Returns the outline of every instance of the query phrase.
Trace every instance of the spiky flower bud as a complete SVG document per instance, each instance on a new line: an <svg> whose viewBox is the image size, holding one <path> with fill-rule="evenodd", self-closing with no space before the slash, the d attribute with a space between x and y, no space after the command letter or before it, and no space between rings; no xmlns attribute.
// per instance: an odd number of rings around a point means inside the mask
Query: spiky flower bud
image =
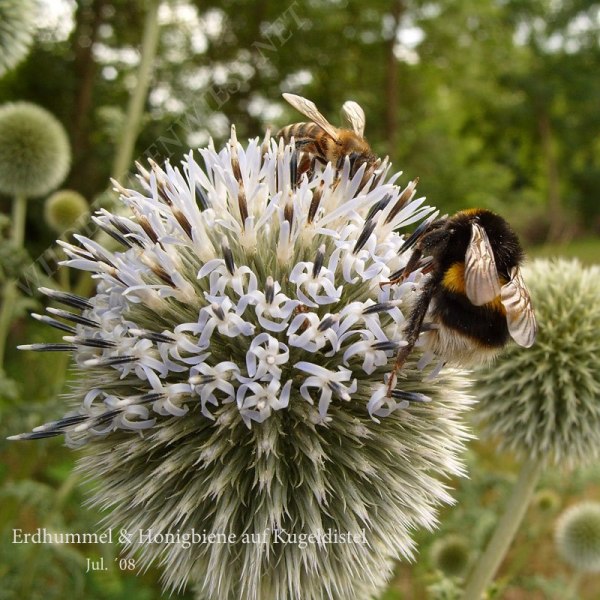
<svg viewBox="0 0 600 600"><path fill-rule="evenodd" d="M169 165L139 170L144 192L118 188L131 216L118 216L101 209L94 221L124 247L112 253L91 239L76 235L81 247L62 243L72 268L91 271L99 284L91 300L43 289L50 297L82 312L48 309L52 316L36 317L68 331L63 344L33 345L28 349L71 350L81 374L74 400L81 405L67 416L15 438L45 437L65 433L69 445L88 445L79 469L97 483L92 503L110 511L106 523L132 533L129 552L138 554L138 565L161 564L165 586L173 591L196 582L204 599L364 599L377 593L390 577L393 559L413 557L413 529L436 525L436 506L452 500L439 478L464 472L458 455L467 436L460 417L469 403L461 376L451 371L435 382L425 381L412 360L399 376L398 389L388 398L385 379L402 338L404 300L420 286L418 275L397 286L383 285L408 259L398 254L403 238L397 231L421 220L433 210L414 198L414 184L401 191L385 165L364 165L352 176L349 162L323 167L301 160L292 146L239 145L234 137L219 154L212 147L200 150L202 165L189 153L179 170ZM153 543L138 534L200 536L178 543Z"/></svg>
<svg viewBox="0 0 600 600"><path fill-rule="evenodd" d="M13 68L27 56L33 40L34 20L36 10L36 3L32 0L1 0L0 5L0 77Z"/></svg>
<svg viewBox="0 0 600 600"><path fill-rule="evenodd" d="M0 282L18 279L22 274L31 264L31 258L24 248L17 247L9 241L0 241Z"/></svg>
<svg viewBox="0 0 600 600"><path fill-rule="evenodd" d="M492 366L476 373L476 388L479 401L475 415L483 424L483 437L498 436L501 444L525 457L572 466L583 462L597 459L600 454L600 344L598 334L600 327L600 269L596 267L584 268L578 261L556 260L536 260L526 268L524 274L529 286L539 328L536 344L527 351L513 345Z"/></svg>
<svg viewBox="0 0 600 600"><path fill-rule="evenodd" d="M55 192L46 199L44 206L44 215L46 223L55 231L59 234L73 226L89 211L89 206L86 200L80 193L73 190L63 189Z"/></svg>
<svg viewBox="0 0 600 600"><path fill-rule="evenodd" d="M451 534L443 537L436 540L431 547L431 559L433 566L447 576L452 577L461 577L465 572L469 562L469 544L466 538L460 535Z"/></svg>
<svg viewBox="0 0 600 600"><path fill-rule="evenodd" d="M57 187L65 178L70 164L70 146L65 130L59 121L48 111L34 104L25 102L3 104L0 108L0 193L13 196L39 196L47 194Z"/></svg>
<svg viewBox="0 0 600 600"><path fill-rule="evenodd" d="M580 502L564 511L557 522L555 532L555 541L558 552L562 559L578 571L589 572L600 572L600 502Z"/></svg>
<svg viewBox="0 0 600 600"><path fill-rule="evenodd" d="M539 511L548 513L556 511L561 506L561 498L559 494L551 489L545 488L538 491L534 496L531 504L539 510Z"/></svg>

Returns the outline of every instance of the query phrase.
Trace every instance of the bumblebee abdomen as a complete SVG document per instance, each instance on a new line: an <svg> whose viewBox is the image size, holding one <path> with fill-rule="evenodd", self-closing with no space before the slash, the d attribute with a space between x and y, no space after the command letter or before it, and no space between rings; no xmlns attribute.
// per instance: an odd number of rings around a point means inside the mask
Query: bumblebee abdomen
<svg viewBox="0 0 600 600"><path fill-rule="evenodd" d="M492 302L481 306L476 306L471 303L464 292L464 285L461 291L452 290L443 283L432 300L432 318L441 325L459 334L467 337L477 344L489 348L501 348L509 341L509 335L504 308L499 298Z"/></svg>

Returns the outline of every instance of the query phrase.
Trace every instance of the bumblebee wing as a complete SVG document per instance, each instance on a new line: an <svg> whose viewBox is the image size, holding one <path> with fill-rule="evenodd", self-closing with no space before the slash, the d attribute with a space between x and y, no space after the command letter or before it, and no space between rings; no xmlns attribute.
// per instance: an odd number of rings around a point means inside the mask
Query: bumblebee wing
<svg viewBox="0 0 600 600"><path fill-rule="evenodd" d="M472 304L478 306L491 302L500 295L500 284L493 252L486 230L477 223L473 223L471 238L465 257L465 289L467 297Z"/></svg>
<svg viewBox="0 0 600 600"><path fill-rule="evenodd" d="M343 104L342 111L344 117L351 126L353 131L360 137L364 137L364 133L366 121L365 114L361 106L357 103L353 101L347 101Z"/></svg>
<svg viewBox="0 0 600 600"><path fill-rule="evenodd" d="M509 332L514 341L521 346L527 348L531 347L535 341L537 329L537 325L528 290L524 282L519 267L513 267L511 271L511 280L501 287L501 301L506 310L506 315Z"/></svg>
<svg viewBox="0 0 600 600"><path fill-rule="evenodd" d="M319 111L314 103L307 99L297 95L288 93L284 93L283 96L286 101L297 110L308 118L320 127L335 140L338 140L337 128L331 125Z"/></svg>

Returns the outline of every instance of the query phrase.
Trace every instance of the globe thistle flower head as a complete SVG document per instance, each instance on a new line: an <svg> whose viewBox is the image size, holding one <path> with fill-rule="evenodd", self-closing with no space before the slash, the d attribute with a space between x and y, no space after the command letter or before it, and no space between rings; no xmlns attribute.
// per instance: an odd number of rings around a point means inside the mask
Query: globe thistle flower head
<svg viewBox="0 0 600 600"><path fill-rule="evenodd" d="M600 329L600 269L596 267L583 268L578 261L556 260L536 260L524 269L524 277L528 282L539 328L536 344L530 350L512 346L490 367L478 371L475 377L478 402L474 417L483 424L483 436L498 436L501 445L525 457L570 466L597 459L600 453L600 342L598 335Z"/></svg>
<svg viewBox="0 0 600 600"><path fill-rule="evenodd" d="M555 530L555 542L557 550L562 559L576 570L586 572L600 572L600 502L581 502L566 509L558 519Z"/></svg>
<svg viewBox="0 0 600 600"><path fill-rule="evenodd" d="M70 146L65 130L58 120L51 113L36 105L25 101L0 105L0 193L8 195L33 196L41 196L49 193L61 183L67 174L70 163Z"/></svg>
<svg viewBox="0 0 600 600"><path fill-rule="evenodd" d="M93 272L98 290L90 300L43 288L44 293L78 311L50 308L46 323L68 329L62 344L27 346L33 350L69 350L81 374L72 398L77 407L64 417L16 438L47 437L64 433L69 446L87 446L79 468L97 484L92 503L110 511L106 524L133 532L145 531L233 536L228 543L152 544L133 537L128 548L142 566L161 563L165 587L174 591L194 582L203 598L288 599L367 598L385 586L395 559L414 556L413 529L436 526L436 506L452 501L440 477L463 474L459 455L468 436L460 417L469 404L461 374L450 371L434 382L426 381L412 360L402 373L394 396L388 398L385 379L402 336L404 301L421 285L417 275L397 287L381 286L407 259L397 253L403 240L399 232L433 212L414 196L414 182L401 190L385 164L364 165L352 176L349 158L337 167L306 164L291 145L251 141L245 148L233 137L220 153L211 147L200 150L201 163L190 152L179 170L168 164L139 170L144 192L117 187L131 216L114 215L102 209L93 220L123 246L113 253L91 239L76 235L79 246L62 242L69 267Z"/></svg>
<svg viewBox="0 0 600 600"><path fill-rule="evenodd" d="M36 12L36 2L32 0L3 0L0 4L0 78L7 72L11 70L26 57L33 41L34 19Z"/></svg>
<svg viewBox="0 0 600 600"><path fill-rule="evenodd" d="M431 548L431 558L433 566L445 575L449 577L461 577L465 572L469 562L469 544L466 538L460 535L453 534L442 537L435 541Z"/></svg>
<svg viewBox="0 0 600 600"><path fill-rule="evenodd" d="M73 226L89 212L89 206L86 200L80 193L73 190L63 189L55 192L47 198L44 204L44 215L46 223L56 232L60 234Z"/></svg>

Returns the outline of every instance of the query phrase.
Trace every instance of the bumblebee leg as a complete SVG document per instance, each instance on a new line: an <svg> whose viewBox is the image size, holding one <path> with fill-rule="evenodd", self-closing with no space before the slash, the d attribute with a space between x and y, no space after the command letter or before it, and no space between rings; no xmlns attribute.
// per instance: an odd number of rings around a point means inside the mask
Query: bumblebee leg
<svg viewBox="0 0 600 600"><path fill-rule="evenodd" d="M406 265L401 269L392 274L390 280L386 282L382 282L379 284L381 289L385 285L391 285L396 284L401 282L413 271L414 271L422 256L422 252L420 248L416 248L413 252Z"/></svg>
<svg viewBox="0 0 600 600"><path fill-rule="evenodd" d="M394 367L389 377L388 381L387 396L391 397L396 384L398 372L402 369L406 361L419 337L423 323L426 314L433 294L434 284L430 281L425 285L424 289L412 310L405 330L407 344L398 350Z"/></svg>

